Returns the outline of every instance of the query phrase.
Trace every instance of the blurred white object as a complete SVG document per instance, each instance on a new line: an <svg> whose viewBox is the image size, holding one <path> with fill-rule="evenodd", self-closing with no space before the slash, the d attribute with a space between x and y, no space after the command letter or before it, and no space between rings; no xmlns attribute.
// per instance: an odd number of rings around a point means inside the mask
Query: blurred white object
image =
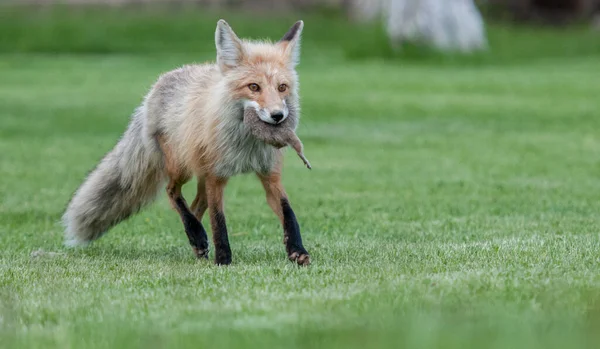
<svg viewBox="0 0 600 349"><path fill-rule="evenodd" d="M397 47L406 41L421 43L443 51L454 51L469 52L486 48L487 44L483 19L473 0L388 0L386 20L387 32L393 45Z"/></svg>
<svg viewBox="0 0 600 349"><path fill-rule="evenodd" d="M343 0L342 2L344 7L347 9L351 20L358 22L370 22L378 19L380 14L381 14L384 1L380 0Z"/></svg>
<svg viewBox="0 0 600 349"><path fill-rule="evenodd" d="M358 21L370 21L376 19L379 15L383 15L387 33L393 46L399 48L405 42L411 42L423 44L444 51L451 51L470 52L487 48L487 43L483 19L473 0L349 0L351 18Z"/></svg>
<svg viewBox="0 0 600 349"><path fill-rule="evenodd" d="M597 30L595 31L600 31L600 14L596 14L598 15L595 15L592 21L592 29Z"/></svg>

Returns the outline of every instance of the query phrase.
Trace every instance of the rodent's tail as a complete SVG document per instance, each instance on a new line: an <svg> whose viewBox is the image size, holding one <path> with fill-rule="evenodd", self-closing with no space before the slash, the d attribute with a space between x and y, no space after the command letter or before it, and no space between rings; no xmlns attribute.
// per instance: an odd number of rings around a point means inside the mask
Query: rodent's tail
<svg viewBox="0 0 600 349"><path fill-rule="evenodd" d="M65 236L67 245L79 245L86 244L100 237L109 229L138 211L153 200L164 181L164 161L162 153L156 141L145 135L144 122L145 112L143 107L135 111L127 130L116 146L109 152L89 175L75 193L70 202L62 218L66 229Z"/></svg>

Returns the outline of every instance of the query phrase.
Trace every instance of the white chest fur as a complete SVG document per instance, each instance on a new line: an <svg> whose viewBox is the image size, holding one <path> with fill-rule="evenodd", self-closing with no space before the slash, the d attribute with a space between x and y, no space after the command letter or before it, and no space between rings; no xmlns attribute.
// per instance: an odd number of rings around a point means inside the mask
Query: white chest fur
<svg viewBox="0 0 600 349"><path fill-rule="evenodd" d="M219 151L221 155L215 166L215 172L219 176L228 178L238 174L253 172L266 173L270 172L275 164L277 154L278 150L272 146L258 140L250 134L241 120L232 120L221 125L220 136L218 141Z"/></svg>

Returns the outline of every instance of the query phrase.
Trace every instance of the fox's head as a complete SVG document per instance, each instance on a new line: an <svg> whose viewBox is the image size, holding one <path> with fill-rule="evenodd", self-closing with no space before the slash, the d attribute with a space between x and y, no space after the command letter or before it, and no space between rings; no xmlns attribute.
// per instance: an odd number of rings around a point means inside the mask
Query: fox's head
<svg viewBox="0 0 600 349"><path fill-rule="evenodd" d="M280 41L275 43L265 42L253 42L239 39L230 26L224 20L220 20L217 25L215 36L217 51L217 63L225 79L229 93L234 102L239 102L243 108L255 108L262 121L272 124L278 124L290 116L296 117L296 113L298 109L298 79L295 67L299 63L300 45L300 38L303 27L303 22L299 21L293 25Z"/></svg>

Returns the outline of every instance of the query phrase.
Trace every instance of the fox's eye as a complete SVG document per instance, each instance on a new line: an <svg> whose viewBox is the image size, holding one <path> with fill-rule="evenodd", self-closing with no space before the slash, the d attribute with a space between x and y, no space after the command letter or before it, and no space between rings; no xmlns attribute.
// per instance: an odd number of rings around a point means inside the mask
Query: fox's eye
<svg viewBox="0 0 600 349"><path fill-rule="evenodd" d="M280 86L279 84L278 91L281 92L285 92L287 90L288 86L285 84L281 84Z"/></svg>
<svg viewBox="0 0 600 349"><path fill-rule="evenodd" d="M259 85L255 83L252 83L248 85L248 87L251 91L256 92L260 90L260 86Z"/></svg>

